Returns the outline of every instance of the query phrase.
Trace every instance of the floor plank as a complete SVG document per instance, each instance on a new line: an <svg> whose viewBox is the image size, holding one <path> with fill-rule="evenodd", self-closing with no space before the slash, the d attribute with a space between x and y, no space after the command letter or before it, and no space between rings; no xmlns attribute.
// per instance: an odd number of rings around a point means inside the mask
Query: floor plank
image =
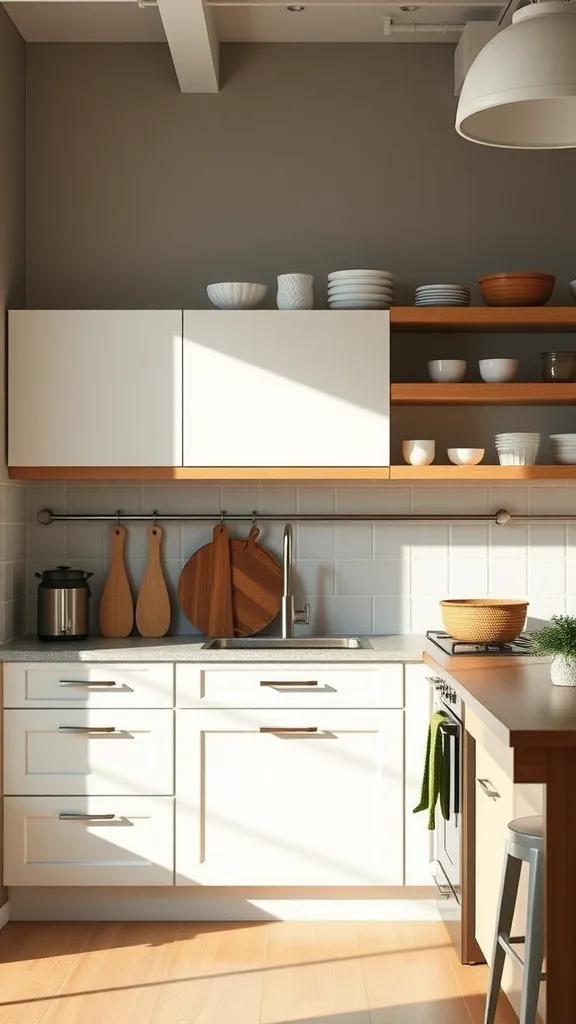
<svg viewBox="0 0 576 1024"><path fill-rule="evenodd" d="M446 954L448 961L455 975L462 995L474 1024L483 1024L486 993L489 981L489 969L486 964L470 966L461 964L453 947L447 947ZM499 1002L496 1020L496 1024L518 1024L518 1020L508 1000L502 995Z"/></svg>
<svg viewBox="0 0 576 1024"><path fill-rule="evenodd" d="M351 923L325 923L283 922L269 924L262 1003L261 1024L292 1024L296 1022L313 1022L317 1024L370 1024L367 997L359 955L355 926Z"/></svg>
<svg viewBox="0 0 576 1024"><path fill-rule="evenodd" d="M184 923L177 940L164 985L152 1019L153 1024L253 1024L259 1024L268 924L232 923Z"/></svg>
<svg viewBox="0 0 576 1024"><path fill-rule="evenodd" d="M94 925L82 950L78 955L43 1018L41 1024L142 1024L149 1024L166 976L180 927L180 922L107 922Z"/></svg>
<svg viewBox="0 0 576 1024"><path fill-rule="evenodd" d="M37 1024L50 1006L49 998L56 993L83 947L93 927L91 923L11 923L0 932L0 1024Z"/></svg>

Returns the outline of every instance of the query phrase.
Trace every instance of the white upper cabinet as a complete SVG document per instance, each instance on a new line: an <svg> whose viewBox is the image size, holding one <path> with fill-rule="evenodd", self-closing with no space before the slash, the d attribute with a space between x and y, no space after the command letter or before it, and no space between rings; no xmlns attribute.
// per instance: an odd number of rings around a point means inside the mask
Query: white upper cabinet
<svg viewBox="0 0 576 1024"><path fill-rule="evenodd" d="M184 311L184 466L377 467L389 465L389 313L377 311Z"/></svg>
<svg viewBox="0 0 576 1024"><path fill-rule="evenodd" d="M182 311L27 310L9 313L9 465L14 466L126 466L182 466Z"/></svg>

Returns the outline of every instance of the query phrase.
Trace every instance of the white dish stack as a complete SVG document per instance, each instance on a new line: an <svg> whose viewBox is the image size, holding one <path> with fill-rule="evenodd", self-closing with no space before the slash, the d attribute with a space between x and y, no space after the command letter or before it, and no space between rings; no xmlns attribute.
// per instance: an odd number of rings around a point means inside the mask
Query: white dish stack
<svg viewBox="0 0 576 1024"><path fill-rule="evenodd" d="M569 465L576 465L576 434L562 434L550 435L551 447L552 454L555 462L560 464Z"/></svg>
<svg viewBox="0 0 576 1024"><path fill-rule="evenodd" d="M330 309L388 309L392 305L394 296L394 277L390 272L379 270L348 270L332 272L328 276L328 305Z"/></svg>
<svg viewBox="0 0 576 1024"><path fill-rule="evenodd" d="M495 441L500 464L510 466L527 466L535 464L540 445L540 434L527 432L497 433Z"/></svg>
<svg viewBox="0 0 576 1024"><path fill-rule="evenodd" d="M470 287L454 284L432 284L430 285L423 285L416 288L415 301L416 306L470 306Z"/></svg>

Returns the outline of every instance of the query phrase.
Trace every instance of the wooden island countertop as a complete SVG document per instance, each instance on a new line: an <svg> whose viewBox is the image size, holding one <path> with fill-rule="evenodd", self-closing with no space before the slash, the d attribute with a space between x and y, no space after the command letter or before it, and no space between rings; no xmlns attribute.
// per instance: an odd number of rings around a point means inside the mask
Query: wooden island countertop
<svg viewBox="0 0 576 1024"><path fill-rule="evenodd" d="M453 658L427 649L424 654L425 663L452 681L462 699L487 726L514 750L514 781L524 783L544 783L546 788L545 810L546 870L547 1024L576 1024L576 688L554 686L551 681L549 660L526 658Z"/></svg>

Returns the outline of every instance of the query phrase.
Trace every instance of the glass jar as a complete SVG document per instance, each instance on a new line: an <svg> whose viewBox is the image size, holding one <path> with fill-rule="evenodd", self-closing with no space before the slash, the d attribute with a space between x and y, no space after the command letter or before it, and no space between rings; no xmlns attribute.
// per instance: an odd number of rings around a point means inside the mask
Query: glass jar
<svg viewBox="0 0 576 1024"><path fill-rule="evenodd" d="M573 381L576 375L576 352L570 351L563 352L550 352L542 353L542 380L552 382L569 382Z"/></svg>

